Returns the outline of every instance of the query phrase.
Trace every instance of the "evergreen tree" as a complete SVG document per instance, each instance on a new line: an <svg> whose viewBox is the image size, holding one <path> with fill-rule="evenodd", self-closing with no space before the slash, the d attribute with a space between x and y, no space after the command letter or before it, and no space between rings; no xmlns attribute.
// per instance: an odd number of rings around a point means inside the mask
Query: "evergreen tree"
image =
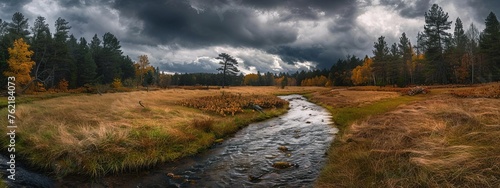
<svg viewBox="0 0 500 188"><path fill-rule="evenodd" d="M388 69L389 53L390 53L384 36L380 36L382 37L379 37L377 42L374 43L374 48L373 53L374 55L373 60L373 64L375 75L374 82L378 84L379 85L383 85L387 84L387 79L388 75L387 71Z"/></svg>
<svg viewBox="0 0 500 188"><path fill-rule="evenodd" d="M220 60L219 64L222 66L216 70L220 71L222 74L222 87L223 89L226 83L226 75L231 76L235 76L239 71L237 67L238 63L236 59L235 59L231 56L230 55L225 53L220 53L216 59Z"/></svg>
<svg viewBox="0 0 500 188"><path fill-rule="evenodd" d="M28 18L25 18L23 14L19 12L15 12L12 18L12 22L8 24L8 30L12 41L19 38L27 39L30 33L28 30L29 26L28 22Z"/></svg>
<svg viewBox="0 0 500 188"><path fill-rule="evenodd" d="M32 59L35 63L35 67L32 71L32 75L35 79L35 87L41 86L39 84L43 85L50 80L53 76L47 65L48 61L51 56L50 52L52 43L52 36L50 32L49 25L45 21L45 17L39 16L35 21L34 26L31 28L33 35L31 39L31 48L34 52Z"/></svg>
<svg viewBox="0 0 500 188"><path fill-rule="evenodd" d="M468 62L465 55L466 51L467 37L463 28L462 21L458 17L455 23L455 27L452 41L453 49L451 53L451 57L449 59L451 68L453 74L454 82L457 83L462 83L466 82L469 73L468 68Z"/></svg>
<svg viewBox="0 0 500 188"><path fill-rule="evenodd" d="M500 24L496 16L492 11L488 16L485 21L485 28L482 33L480 37L480 42L479 40L481 52L484 54L485 58L486 67L490 67L480 71L484 74L479 76L484 76L487 78L483 78L483 81L496 81L500 80Z"/></svg>
<svg viewBox="0 0 500 188"><path fill-rule="evenodd" d="M448 67L445 61L443 53L444 49L447 39L451 37L451 34L446 31L451 28L452 21L448 21L448 13L445 13L437 4L433 4L433 5L429 11L425 13L425 20L424 33L426 38L425 47L425 56L427 60L428 65L428 77L430 78L429 82L438 82L444 84L448 83Z"/></svg>
<svg viewBox="0 0 500 188"><path fill-rule="evenodd" d="M96 74L97 65L96 65L92 56L92 52L87 44L87 43L86 39L82 37L78 45L78 49L80 52L81 56L78 56L77 60L78 74L78 86L81 87L85 85L86 84L93 84L95 80Z"/></svg>
<svg viewBox="0 0 500 188"><path fill-rule="evenodd" d="M51 84L52 87L59 83L63 79L67 81L74 82L76 81L76 66L68 48L67 41L69 37L68 33L71 28L68 24L70 23L64 19L60 17L55 21L55 26L54 41L52 47L52 55L50 58L48 67L55 69L54 78L54 83ZM69 83L74 87L77 83Z"/></svg>
<svg viewBox="0 0 500 188"><path fill-rule="evenodd" d="M407 85L408 83L413 81L413 79L412 78L408 78L410 74L409 64L411 64L413 51L410 40L407 38L406 33L402 33L402 35L400 38L398 46L401 59L399 63L399 68L398 85L401 86Z"/></svg>
<svg viewBox="0 0 500 188"><path fill-rule="evenodd" d="M123 73L121 69L121 61L122 53L120 43L116 37L112 34L108 32L103 35L103 44L101 56L100 60L98 64L99 69L98 73L103 79L102 81L105 83L109 83L113 82L114 78L121 78Z"/></svg>

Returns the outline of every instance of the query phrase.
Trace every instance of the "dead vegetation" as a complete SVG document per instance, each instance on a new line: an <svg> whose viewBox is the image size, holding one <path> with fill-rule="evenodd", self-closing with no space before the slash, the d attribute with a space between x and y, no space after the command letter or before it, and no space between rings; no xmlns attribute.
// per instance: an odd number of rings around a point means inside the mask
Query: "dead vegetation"
<svg viewBox="0 0 500 188"><path fill-rule="evenodd" d="M360 106L368 104L384 99L394 98L399 96L399 94L395 92L368 91L364 91L341 89L332 89L334 90L323 91L313 94L313 100L334 108L351 107Z"/></svg>
<svg viewBox="0 0 500 188"><path fill-rule="evenodd" d="M451 94L458 97L467 98L500 98L500 83L489 83L491 84L482 85L477 87L471 88L459 89L453 90L452 89Z"/></svg>
<svg viewBox="0 0 500 188"><path fill-rule="evenodd" d="M329 159L317 183L317 187L494 187L500 184L500 148L497 143L500 133L500 101L496 99L481 98L467 99L457 98L445 94L441 95L428 96L426 100L418 100L381 114L372 116L354 123L346 128L345 133L339 136L329 153Z"/></svg>

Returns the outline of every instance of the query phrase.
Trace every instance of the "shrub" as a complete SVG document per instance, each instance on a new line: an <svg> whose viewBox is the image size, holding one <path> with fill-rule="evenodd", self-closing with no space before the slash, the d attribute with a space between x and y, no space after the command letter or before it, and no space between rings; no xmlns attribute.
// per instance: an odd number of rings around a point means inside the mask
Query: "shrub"
<svg viewBox="0 0 500 188"><path fill-rule="evenodd" d="M252 109L253 105L257 105L263 108L280 108L288 104L288 102L279 98L275 96L265 95L251 95L245 96L228 93L224 93L219 96L210 96L193 99L186 100L181 102L181 105L198 109L209 112L213 112L225 116L229 114L234 115L237 113L243 112L243 108Z"/></svg>
<svg viewBox="0 0 500 188"><path fill-rule="evenodd" d="M63 79L58 83L57 88L57 89L61 91L66 92L68 91L68 87L69 85L68 81L67 81L64 79Z"/></svg>
<svg viewBox="0 0 500 188"><path fill-rule="evenodd" d="M112 83L111 86L113 88L120 88L122 87L122 83L120 78L115 78Z"/></svg>
<svg viewBox="0 0 500 188"><path fill-rule="evenodd" d="M500 98L500 84L489 84L491 85L486 85L475 88L467 89L452 91L451 94L458 97L467 98Z"/></svg>

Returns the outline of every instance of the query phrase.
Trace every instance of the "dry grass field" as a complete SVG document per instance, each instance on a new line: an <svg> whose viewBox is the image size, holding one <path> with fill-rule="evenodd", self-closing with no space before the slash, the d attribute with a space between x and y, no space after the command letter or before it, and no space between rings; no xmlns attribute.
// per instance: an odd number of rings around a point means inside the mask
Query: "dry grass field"
<svg viewBox="0 0 500 188"><path fill-rule="evenodd" d="M265 109L266 114L262 114L249 109L235 115L222 116L218 114L187 107L181 105L181 101L194 100L201 97L226 95L231 94L238 95L249 101L276 97L268 95L290 93L304 93L323 89L319 88L310 88L292 87L282 90L275 87L234 87L222 90L191 90L177 89L150 91L140 91L120 93L109 93L101 95L72 95L34 101L18 104L16 110L16 123L18 127L16 131L16 153L36 167L47 170L59 177L75 174L97 177L112 173L135 170L149 167L159 163L169 161L197 153L213 144L215 140L231 134L247 124L276 116L285 112L287 105L280 108L273 108ZM2 120L1 131L5 132L6 122ZM2 146L7 146L8 139L1 139ZM6 117L7 110L3 109L0 115ZM22 100L23 96L17 99Z"/></svg>
<svg viewBox="0 0 500 188"><path fill-rule="evenodd" d="M273 107L266 109L265 115L244 107L254 98L263 100L273 95L297 93L304 94L312 101L324 106L332 113L333 121L340 130L328 153L328 161L314 186L319 187L494 187L500 184L500 146L496 143L500 135L500 102L498 95L500 83L452 88L444 87L430 87L430 93L413 96L402 95L400 91L389 88L371 87L348 88L292 87L282 90L275 87L234 87L221 90L192 90L176 89L119 93L110 93L101 95L69 95L24 102L17 107L17 153L36 166L52 172L60 177L76 174L98 177L106 174L140 169L198 153L213 144L215 140L232 134L248 123L265 119L284 113L287 109ZM182 105L188 101L193 102L209 99L218 99L222 94L242 98L243 103L238 107L235 114L206 109L211 103L193 108ZM5 116L7 112L3 109L0 115ZM7 139L1 139L3 146Z"/></svg>
<svg viewBox="0 0 500 188"><path fill-rule="evenodd" d="M328 153L329 159L319 179L316 183L316 187L495 187L500 185L500 147L497 142L500 137L500 100L495 97L500 90L496 89L500 84L490 84L472 88L439 88L426 95L389 97L360 105L359 102L329 107L341 132ZM342 99L334 98L343 92L329 96L324 93L313 95L312 99L325 104L330 104ZM376 94L363 96L369 98ZM361 98L352 101L363 101ZM460 96L456 97L458 92Z"/></svg>

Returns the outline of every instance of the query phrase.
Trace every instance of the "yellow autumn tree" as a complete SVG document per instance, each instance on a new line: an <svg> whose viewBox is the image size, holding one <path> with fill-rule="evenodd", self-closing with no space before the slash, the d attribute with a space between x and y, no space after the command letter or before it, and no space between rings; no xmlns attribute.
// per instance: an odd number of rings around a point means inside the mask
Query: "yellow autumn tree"
<svg viewBox="0 0 500 188"><path fill-rule="evenodd" d="M136 77L140 79L138 81L137 83L138 85L143 84L145 76L149 70L154 71L154 67L151 66L149 62L148 57L147 55L140 55L139 58L139 62L138 62L134 65L136 69Z"/></svg>
<svg viewBox="0 0 500 188"><path fill-rule="evenodd" d="M407 65L410 77L410 83L413 84L415 83L415 80L417 76L417 72L416 71L419 66L421 66L422 62L426 61L425 60L425 58L424 54L418 54L412 53L412 60L407 62Z"/></svg>
<svg viewBox="0 0 500 188"><path fill-rule="evenodd" d="M259 84L259 76L257 74L251 73L253 74L249 74L245 75L244 80L244 85L255 86Z"/></svg>
<svg viewBox="0 0 500 188"><path fill-rule="evenodd" d="M29 45L21 38L14 41L14 44L12 48L8 48L9 58L7 61L9 68L3 74L7 77L11 77L11 76L15 77L16 83L22 87L17 87L20 89L31 81L30 73L35 63L31 58L33 51L29 50Z"/></svg>
<svg viewBox="0 0 500 188"><path fill-rule="evenodd" d="M354 85L360 85L369 83L372 79L372 68L373 60L370 58L366 57L362 66L358 66L352 70L352 72L351 81L352 81Z"/></svg>
<svg viewBox="0 0 500 188"><path fill-rule="evenodd" d="M327 86L328 80L329 82L328 78L322 75L321 76L317 76L312 78L302 80L301 85L302 86Z"/></svg>

